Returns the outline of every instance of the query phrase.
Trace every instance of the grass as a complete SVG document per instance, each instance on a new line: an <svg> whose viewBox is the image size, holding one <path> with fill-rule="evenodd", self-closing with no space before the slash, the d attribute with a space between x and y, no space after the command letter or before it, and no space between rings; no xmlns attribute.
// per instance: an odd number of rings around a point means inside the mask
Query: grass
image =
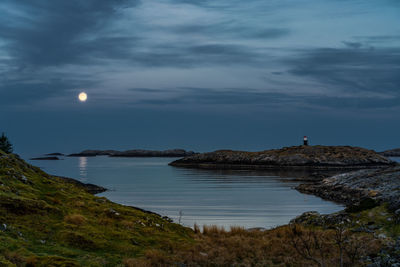
<svg viewBox="0 0 400 267"><path fill-rule="evenodd" d="M368 225L371 220L380 225L378 232L384 233L389 237L399 235L399 227L397 219L383 205L351 214L353 220L341 234L343 241L341 250L338 245L337 230L335 225L316 226L310 225L287 225L266 231L255 230L249 231L239 226L233 226L228 229L216 226L194 226L194 230L168 221L155 214L110 202L105 198L92 195L75 185L49 175L39 169L28 164L14 155L7 155L0 151L0 266L318 266L322 262L327 266L338 266L340 255L347 266L357 266L361 257L368 255L376 255L384 244L371 234L350 231L362 225Z"/></svg>
<svg viewBox="0 0 400 267"><path fill-rule="evenodd" d="M124 259L138 257L146 255L148 249L161 250L173 244L178 248L182 245L189 245L194 242L192 230L167 221L155 214L147 213L137 209L113 203L104 198L91 195L82 189L59 178L55 178L26 163L14 155L6 155L0 151L0 223L1 227L0 236L0 265L14 264L21 267L28 262L33 262L38 266L54 262L53 265L62 266L61 262L84 266L115 266L122 263Z"/></svg>

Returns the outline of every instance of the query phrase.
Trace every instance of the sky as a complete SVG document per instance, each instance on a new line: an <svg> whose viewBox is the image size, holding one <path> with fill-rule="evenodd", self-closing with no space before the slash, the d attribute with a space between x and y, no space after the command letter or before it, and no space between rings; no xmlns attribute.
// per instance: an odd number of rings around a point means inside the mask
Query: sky
<svg viewBox="0 0 400 267"><path fill-rule="evenodd" d="M70 153L88 149L158 149L181 148L203 152L219 149L261 150L301 144L304 135L309 136L310 144L333 145L353 145L378 150L400 147L400 1L394 0L173 0L1 0L0 5L0 131L6 133L14 144L16 154L36 154L54 152ZM78 101L78 94L83 91L87 93L89 99L83 103Z"/></svg>

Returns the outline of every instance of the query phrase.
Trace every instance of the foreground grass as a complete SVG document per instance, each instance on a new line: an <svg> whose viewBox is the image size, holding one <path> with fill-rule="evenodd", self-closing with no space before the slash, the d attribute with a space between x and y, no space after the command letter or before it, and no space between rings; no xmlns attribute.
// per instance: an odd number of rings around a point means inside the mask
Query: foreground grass
<svg viewBox="0 0 400 267"><path fill-rule="evenodd" d="M6 155L0 151L0 266L338 266L342 265L357 266L367 256L376 256L386 241L375 238L372 233L352 231L361 225L367 225L370 220L377 220L388 239L399 234L398 224L394 220L387 220L391 215L384 206L353 214L346 227L335 225L314 225L310 223L303 225L288 225L265 231L248 231L240 227L233 227L228 230L214 226L194 227L194 230L170 222L155 214L113 203L104 198L94 196L88 193L84 189L59 178L55 178L26 163L14 155Z"/></svg>
<svg viewBox="0 0 400 267"><path fill-rule="evenodd" d="M13 155L6 155L0 151L0 251L2 264L11 264L22 265L27 262L40 266L59 265L64 263L68 266L80 265L87 266L115 266L121 263L126 258L145 256L145 251L149 249L167 251L173 245L178 248L182 245L193 243L193 234L192 230L170 222L155 214L147 213L137 209L113 203L104 198L93 196L82 189L61 179L50 176L35 167L29 165Z"/></svg>

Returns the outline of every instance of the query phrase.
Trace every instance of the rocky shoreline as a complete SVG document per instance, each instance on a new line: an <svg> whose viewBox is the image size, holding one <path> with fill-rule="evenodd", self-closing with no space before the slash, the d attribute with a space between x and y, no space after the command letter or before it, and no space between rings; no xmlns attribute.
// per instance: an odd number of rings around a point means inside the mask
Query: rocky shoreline
<svg viewBox="0 0 400 267"><path fill-rule="evenodd" d="M94 195L97 194L107 191L109 189L100 186L88 183L83 183L77 180L72 178L59 176L53 176L55 175L51 176L54 177L56 179L62 179L62 180L75 185L82 188L89 193Z"/></svg>
<svg viewBox="0 0 400 267"><path fill-rule="evenodd" d="M277 244L285 244L289 242L313 240L325 245L322 250L336 251L338 244L343 245L348 256L353 254L353 248L360 248L356 255L356 261L350 261L346 258L347 262L356 262L366 266L400 266L400 241L398 225L400 224L400 167L389 161L387 165L379 165L379 168L358 170L336 175L338 168L329 173L316 170L310 173L306 171L292 177L303 182L297 189L303 192L345 204L348 208L336 213L323 215L310 211L295 218L287 225L268 230L259 229L239 230L240 238L235 236L235 246L243 243L243 235L256 236L248 242L253 244L276 237L273 247ZM8 214L12 220L3 220L3 233L10 233L8 241L18 245L22 236L30 236L43 228L32 228L26 218L17 216L25 214L39 214L46 219L46 225L50 225L61 234L35 238L32 244L40 244L41 248L48 243L51 250L54 244L61 244L67 248L71 247L76 251L76 247L87 249L81 254L86 256L90 251L99 250L101 244L114 239L116 230L125 231L121 241L125 246L148 247L145 237L131 235L133 229L143 229L152 229L151 238L155 238L154 231L161 229L163 235L172 229L181 232L185 229L171 223L169 219L150 212L115 204L101 197L90 196L82 190L77 190L77 186L92 194L103 192L107 189L91 184L85 184L73 179L48 175L37 168L27 164L14 155L8 156L0 153L2 172L1 183L3 190L3 203L0 207L8 211L1 214ZM283 176L290 175L288 171L283 169L276 173ZM198 237L210 238L210 233L202 232ZM221 249L219 241L212 240L209 244L217 244L216 249ZM201 249L199 255L203 256L205 252L212 254L207 250ZM289 247L283 247L279 254L285 253ZM225 241L228 233L221 232ZM319 253L314 253L313 257L319 259ZM114 244L107 243L107 249ZM98 232L99 222L103 223ZM85 247L80 247L83 239ZM338 262L334 255L332 261ZM14 228L20 232L11 232ZM129 236L129 240L124 240L125 236ZM295 250L289 256L294 257ZM102 237L95 240L96 235ZM119 253L119 248L113 253ZM169 238L167 244L172 243ZM32 229L31 233L26 229ZM105 231L107 236L103 237ZM228 234L233 235L234 231Z"/></svg>
<svg viewBox="0 0 400 267"><path fill-rule="evenodd" d="M217 169L285 169L310 170L343 170L347 171L351 170L360 169L384 167L397 165L397 163L381 155L374 151L358 147L342 146L296 146L292 147L286 147L281 149L269 150L258 152L252 152L225 150L221 150L213 152L197 154L185 157L170 163L170 166L194 168Z"/></svg>
<svg viewBox="0 0 400 267"><path fill-rule="evenodd" d="M323 215L313 211L307 212L291 220L290 224L301 224L316 227L330 228L335 229L336 233L360 233L372 235L375 241L384 245L379 254L361 260L370 267L387 266L400 266L400 237L397 229L400 224L400 166L377 169L368 169L339 174L323 179L318 182L303 183L296 188L299 192L315 195L324 199L347 205L346 209L335 213Z"/></svg>
<svg viewBox="0 0 400 267"><path fill-rule="evenodd" d="M371 205L375 202L377 204L384 203L388 203L390 210L391 210L400 214L400 167L398 166L380 169L360 170L336 175L326 178L319 182L307 183L299 185L296 189L303 193L312 194L320 197L324 199L342 203L351 208L360 205L364 201L364 204L368 204L365 201L369 201Z"/></svg>

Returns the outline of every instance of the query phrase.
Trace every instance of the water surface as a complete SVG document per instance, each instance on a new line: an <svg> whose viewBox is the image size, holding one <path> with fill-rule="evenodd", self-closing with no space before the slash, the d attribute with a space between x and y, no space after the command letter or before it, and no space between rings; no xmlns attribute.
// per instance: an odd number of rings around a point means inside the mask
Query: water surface
<svg viewBox="0 0 400 267"><path fill-rule="evenodd" d="M86 183L91 183L103 186L112 190L98 194L118 203L133 206L148 210L167 216L188 226L208 224L213 224L225 226L240 225L247 228L254 227L262 227L267 228L288 223L294 217L306 211L317 211L324 214L340 211L343 207L334 203L326 201L314 196L302 194L292 188L299 183L291 181L290 177L284 178L261 171L219 171L178 168L167 165L175 158L121 158L99 157L80 157L76 158L68 158L58 161L36 161L30 162L47 172L56 175L71 177Z"/></svg>

